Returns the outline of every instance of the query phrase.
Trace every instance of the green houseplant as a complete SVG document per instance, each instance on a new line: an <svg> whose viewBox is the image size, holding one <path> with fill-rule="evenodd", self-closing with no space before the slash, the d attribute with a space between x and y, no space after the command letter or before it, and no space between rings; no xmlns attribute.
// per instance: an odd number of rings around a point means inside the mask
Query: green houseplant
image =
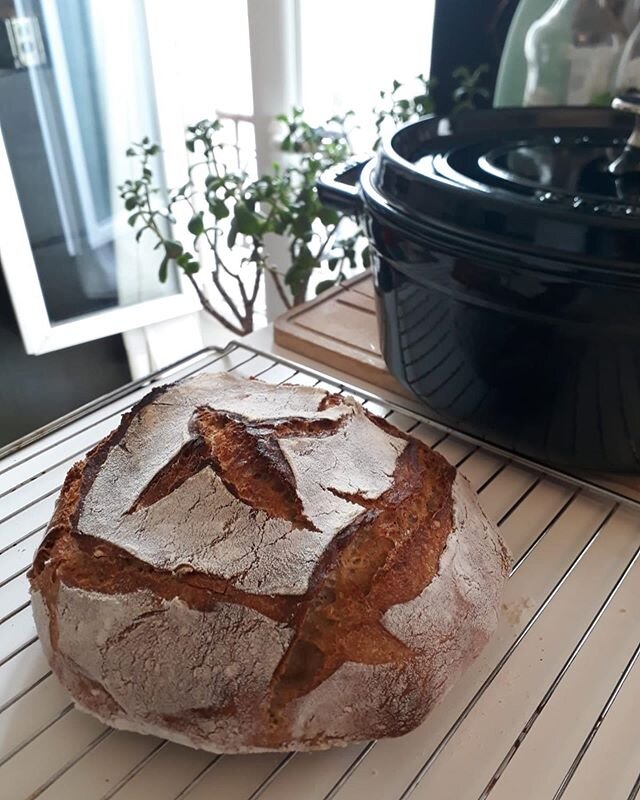
<svg viewBox="0 0 640 800"><path fill-rule="evenodd" d="M274 165L270 172L256 177L234 164L219 119L203 120L187 128L185 144L191 158L186 183L169 192L165 205L152 163L161 148L147 138L133 144L126 153L136 162L139 175L118 187L137 239L144 235L153 237L160 256L159 279L165 282L171 264L182 270L195 289L204 310L231 332L239 336L253 331L255 307L263 280L271 280L286 307L306 300L312 275L324 263L330 276L316 284L316 293L324 291L369 264L369 251L357 224L341 219L337 212L322 205L315 184L320 172L353 156L349 133L354 124L353 112L331 118L319 127L309 124L301 109L293 109L290 114L278 116L283 132L280 147L286 157L285 166ZM420 74L410 87L394 80L390 89L380 91L378 104L372 113L376 149L385 126L407 122L434 110L431 94L432 82ZM271 260L265 240L272 233L286 238L291 262L285 272ZM461 83L473 90L460 95L461 105L466 107L484 91L477 86L484 72L460 72ZM177 209L188 210L187 237L175 240L167 233L175 222ZM203 291L194 275L206 267L210 271L214 300Z"/></svg>

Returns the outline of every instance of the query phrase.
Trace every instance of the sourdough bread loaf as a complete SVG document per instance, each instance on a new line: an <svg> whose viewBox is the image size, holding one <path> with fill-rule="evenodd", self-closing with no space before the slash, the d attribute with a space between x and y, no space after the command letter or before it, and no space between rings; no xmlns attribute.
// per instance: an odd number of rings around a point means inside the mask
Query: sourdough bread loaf
<svg viewBox="0 0 640 800"><path fill-rule="evenodd" d="M119 427L70 470L29 575L36 626L51 666L79 706L115 727L157 735L215 752L310 749L405 733L415 727L487 641L495 627L509 556L495 528L488 522L466 480L436 452L363 409L355 400L311 388L268 384L224 374L205 374L153 391L123 418Z"/></svg>

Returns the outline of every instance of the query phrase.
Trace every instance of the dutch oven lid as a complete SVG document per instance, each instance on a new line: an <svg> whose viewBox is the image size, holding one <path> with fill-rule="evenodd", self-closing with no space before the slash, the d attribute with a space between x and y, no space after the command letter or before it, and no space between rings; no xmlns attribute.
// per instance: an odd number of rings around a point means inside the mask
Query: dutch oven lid
<svg viewBox="0 0 640 800"><path fill-rule="evenodd" d="M451 118L427 118L401 128L384 145L370 175L370 187L363 183L365 198L371 204L410 225L454 235L468 244L475 242L531 251L548 256L611 266L636 268L640 257L640 141L632 112L640 112L640 97L628 95L614 100L614 109L586 108L529 108L463 112Z"/></svg>

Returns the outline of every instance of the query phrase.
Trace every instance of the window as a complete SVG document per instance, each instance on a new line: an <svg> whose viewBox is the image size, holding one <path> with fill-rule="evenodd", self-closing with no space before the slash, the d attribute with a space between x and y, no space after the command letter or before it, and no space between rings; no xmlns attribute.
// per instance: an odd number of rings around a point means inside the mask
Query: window
<svg viewBox="0 0 640 800"><path fill-rule="evenodd" d="M181 186L188 165L183 128L199 119L221 115L242 162L264 170L281 155L274 141L273 116L295 105L304 107L310 120L321 122L334 113L354 108L364 128L353 138L356 148L367 152L373 139L371 111L381 89L429 70L434 0L353 0L183 0L178 4L144 0L15 0L17 18L11 26L17 48L14 67L0 66L0 196L5 214L4 237L0 231L0 254L28 353L43 352L193 312L200 306L190 286L176 273L164 285L157 282L158 256L144 238L137 244L116 189L132 168L123 155L130 141L148 135L163 145L161 171L168 187ZM285 271L288 249L274 241L272 254ZM272 315L281 309L268 284L264 305Z"/></svg>
<svg viewBox="0 0 640 800"><path fill-rule="evenodd" d="M119 0L105 4L99 0L16 0L17 20L20 26L22 51L15 49L14 62L0 68L0 190L5 223L0 234L0 255L27 352L37 354L189 312L198 306L193 297L183 293L179 276L173 272L165 285L157 282L157 256L144 241L137 246L116 186L129 176L130 165L124 155L129 141L158 133L154 83L143 0Z"/></svg>
<svg viewBox="0 0 640 800"><path fill-rule="evenodd" d="M281 155L272 142L274 127L268 118L295 105L302 106L310 120L320 123L332 115L353 108L362 127L353 134L355 148L367 154L375 138L372 110L382 89L387 89L395 78L404 82L429 71L435 0L398 0L391 5L383 0L345 3L339 0L241 0L215 0L205 5L197 0L185 0L185 13L178 22L171 16L167 21L182 52L189 41L190 58L180 62L182 93L181 112L184 124L218 113L228 118L229 132L239 145L243 163L252 163L256 147L263 170ZM271 312L282 310L267 283L266 303L272 302ZM273 242L274 258L287 260L287 251Z"/></svg>
<svg viewBox="0 0 640 800"><path fill-rule="evenodd" d="M303 0L300 4L300 65L301 103L312 118L322 120L334 114L354 109L358 121L363 127L355 145L365 151L375 138L371 119L371 110L379 99L379 90L388 89L394 78L404 83L421 74L429 74L435 0L395 0L391 3L384 0L369 0L365 2L345 2L341 0Z"/></svg>

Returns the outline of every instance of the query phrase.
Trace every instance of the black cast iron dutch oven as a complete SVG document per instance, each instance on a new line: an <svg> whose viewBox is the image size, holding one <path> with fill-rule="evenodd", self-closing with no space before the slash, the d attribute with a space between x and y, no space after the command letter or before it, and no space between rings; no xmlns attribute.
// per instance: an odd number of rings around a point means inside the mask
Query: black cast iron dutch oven
<svg viewBox="0 0 640 800"><path fill-rule="evenodd" d="M640 169L633 111L640 110L636 95L613 101L618 110L586 108L507 109L465 112L451 118L428 117L399 129L370 161L325 174L317 187L324 202L347 213L363 216L371 245L383 353L390 371L444 422L501 447L561 467L631 472L640 469Z"/></svg>

